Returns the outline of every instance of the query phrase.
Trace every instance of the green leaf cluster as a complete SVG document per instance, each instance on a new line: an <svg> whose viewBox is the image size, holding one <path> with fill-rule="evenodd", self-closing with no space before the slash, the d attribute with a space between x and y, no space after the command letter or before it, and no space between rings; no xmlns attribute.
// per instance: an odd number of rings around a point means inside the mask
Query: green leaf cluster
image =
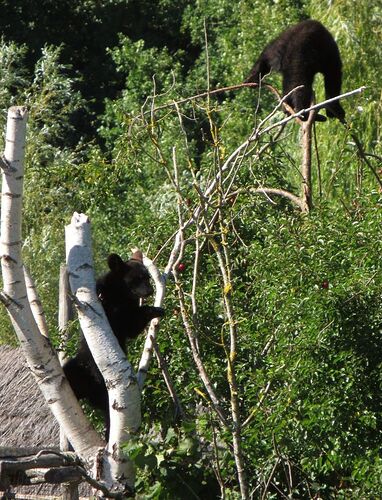
<svg viewBox="0 0 382 500"><path fill-rule="evenodd" d="M109 251L128 257L131 247L137 246L155 258L160 269L167 263L180 213L186 221L200 202L200 196L229 156L273 109L276 99L264 88L260 94L250 88L181 102L208 89L241 83L266 43L288 25L310 16L322 21L338 40L344 64L344 92L366 84L366 92L344 102L350 129L334 121L317 124L313 179L314 211L303 216L287 200L253 193L259 187L280 187L298 194L300 187L300 127L291 123L276 140L275 131L261 137L237 168L230 198L220 208L220 224L209 234L198 234L201 252L194 297L198 306L196 328L201 358L225 413L230 414L229 324L224 307L225 297L231 299L238 339L234 362L241 418L245 470L253 498L379 498L381 494L381 365L382 361L381 246L382 198L374 177L359 155L350 133L358 135L377 173L381 162L381 100L379 78L382 66L381 43L382 9L378 1L313 2L309 0L172 1L129 1L33 2L0 0L2 9L0 55L0 122L4 129L7 109L12 104L26 104L30 111L26 157L24 216L24 256L37 285L56 344L59 264L64 260L64 227L75 210L91 216L97 272L104 272ZM141 436L125 448L138 467L137 492L143 498L240 498L231 432L219 423L193 360L174 281L170 278L158 342L186 417L181 421L156 364L151 368L143 396L143 423ZM188 228L185 235L189 240L182 257L183 271L177 274L186 296L185 310L191 318L196 245L195 228ZM229 250L231 283L225 289L215 248ZM14 342L14 335L3 310L0 316L1 342ZM129 345L129 356L135 363L141 352L142 338ZM220 192L205 207L206 216L219 206ZM321 78L315 84L317 99L324 98ZM267 126L283 117L279 111L267 120ZM269 81L280 89L280 77L272 74ZM11 29L15 14L19 22L17 33ZM174 163L180 184L174 189Z"/></svg>

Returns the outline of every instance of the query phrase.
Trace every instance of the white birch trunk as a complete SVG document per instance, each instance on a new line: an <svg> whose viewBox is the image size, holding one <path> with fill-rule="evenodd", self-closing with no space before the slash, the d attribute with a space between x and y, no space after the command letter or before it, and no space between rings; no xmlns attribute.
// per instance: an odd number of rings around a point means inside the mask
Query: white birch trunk
<svg viewBox="0 0 382 500"><path fill-rule="evenodd" d="M4 287L1 298L7 309L30 368L53 414L65 431L81 459L88 464L92 463L102 442L90 425L64 376L56 355L49 341L40 331L33 314L28 299L21 252L21 221L24 165L23 167L27 112L24 107L14 107L9 109L6 136L6 143L2 166L1 249L1 263Z"/></svg>
<svg viewBox="0 0 382 500"><path fill-rule="evenodd" d="M109 393L110 433L109 441L103 462L103 480L109 488L119 489L123 483L130 488L134 488L135 476L133 463L121 454L120 443L129 440L131 435L137 432L141 422L140 393L136 377L131 365L127 360L119 344L110 327L101 304L96 294L96 286L94 277L91 247L91 235L89 219L83 214L74 213L71 224L66 227L66 251L69 280L72 292L76 298L76 305L81 327L94 359L104 378Z"/></svg>
<svg viewBox="0 0 382 500"><path fill-rule="evenodd" d="M27 291L28 302L29 302L33 315L39 330L42 335L48 338L49 336L48 331L48 327L46 321L45 314L42 307L35 284L28 270L24 266L24 274Z"/></svg>

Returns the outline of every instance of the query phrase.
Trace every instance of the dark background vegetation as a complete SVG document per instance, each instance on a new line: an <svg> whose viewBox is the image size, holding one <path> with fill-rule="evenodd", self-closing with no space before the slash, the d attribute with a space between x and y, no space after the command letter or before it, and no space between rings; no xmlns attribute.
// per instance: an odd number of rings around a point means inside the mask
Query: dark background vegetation
<svg viewBox="0 0 382 500"><path fill-rule="evenodd" d="M210 170L212 144L209 119L219 131L219 151L223 160L248 136L255 122L273 109L275 99L264 90L256 117L257 94L248 89L217 98L210 105L184 106L187 152L175 113L162 113L156 127L162 159L154 149L148 133L134 121L149 95L157 94L157 106L207 89L206 34L208 39L209 81L211 88L241 83L265 44L288 25L310 16L323 22L338 41L344 64L344 92L366 85L366 92L343 103L351 130L358 135L376 169L381 169L381 132L382 8L379 1L242 0L154 1L93 0L63 1L0 0L0 82L1 124L4 129L7 107L25 103L30 109L24 203L24 255L40 291L53 337L57 335L56 325L59 265L64 259L63 231L74 210L86 212L92 219L95 260L99 271L105 270L106 255L112 251L127 256L135 244L153 257L163 247L156 260L159 267L166 264L171 246L165 243L177 227L176 199L166 173L173 145L178 148L183 197L192 205L196 201L191 172L203 184ZM253 498L319 498L378 498L382 496L381 421L382 303L381 244L382 198L375 180L359 156L348 130L335 120L316 126L321 183L314 172L314 210L306 216L284 201L249 195L251 186L263 185L298 190L299 126L290 123L280 140L257 162L249 157L241 167L239 179L244 192L227 211L228 241L232 258L233 298L239 333L237 371L243 420L252 415L243 432L244 460ZM129 449L139 468L137 489L146 498L212 498L221 494L215 476L216 462L211 444L217 427L215 416L200 393L203 389L193 366L175 295L170 282L159 342L189 419L181 424L174 416L174 410L157 367L153 366L143 398L143 439ZM226 399L225 355L221 346L221 284L210 256L203 257L200 282L200 338L204 361L224 406ZM217 446L227 499L239 496L229 436L219 432ZM0 342L16 343L4 310L0 317ZM183 285L191 284L193 253L184 254ZM143 342L139 338L129 350L133 361ZM317 77L317 100L324 98L322 80ZM280 89L280 78L274 74L268 79Z"/></svg>

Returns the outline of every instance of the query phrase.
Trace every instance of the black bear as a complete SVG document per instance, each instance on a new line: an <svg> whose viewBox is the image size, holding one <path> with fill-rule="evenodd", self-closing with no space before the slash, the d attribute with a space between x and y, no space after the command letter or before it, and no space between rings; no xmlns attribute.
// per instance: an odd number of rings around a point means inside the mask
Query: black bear
<svg viewBox="0 0 382 500"><path fill-rule="evenodd" d="M109 255L108 260L109 271L98 279L96 283L96 290L112 329L122 349L126 354L126 341L139 335L153 318L164 316L164 309L147 305L140 305L140 301L153 293L153 289L150 283L150 277L147 269L143 264L141 251L136 251L129 260L125 262L116 254ZM85 339L82 334L77 355L66 362L63 368L66 376L78 400L84 398L88 400L92 407L100 409L105 416L106 437L108 440L109 428L108 395L104 380L92 356Z"/></svg>
<svg viewBox="0 0 382 500"><path fill-rule="evenodd" d="M327 29L320 22L313 20L305 20L291 27L282 33L265 48L253 67L246 81L258 83L263 76L273 70L281 73L283 78L283 96L298 86L303 85L303 88L296 90L286 101L296 112L310 107L313 94L312 87L315 74L322 73L324 77L326 100L341 94L342 72L342 64L338 47L334 39ZM330 118L335 117L343 122L345 113L339 102L335 102L326 105L326 113ZM316 115L316 121L326 121L325 117L321 115ZM306 120L308 114L304 114L301 119Z"/></svg>

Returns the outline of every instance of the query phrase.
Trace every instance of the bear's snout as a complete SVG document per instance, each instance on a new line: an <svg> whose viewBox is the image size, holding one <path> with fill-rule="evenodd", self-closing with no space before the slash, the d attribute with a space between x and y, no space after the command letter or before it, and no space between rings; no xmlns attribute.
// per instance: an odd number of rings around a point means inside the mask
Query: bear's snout
<svg viewBox="0 0 382 500"><path fill-rule="evenodd" d="M141 285L133 289L132 291L137 297L142 298L146 298L152 295L154 290L151 284L141 284Z"/></svg>

